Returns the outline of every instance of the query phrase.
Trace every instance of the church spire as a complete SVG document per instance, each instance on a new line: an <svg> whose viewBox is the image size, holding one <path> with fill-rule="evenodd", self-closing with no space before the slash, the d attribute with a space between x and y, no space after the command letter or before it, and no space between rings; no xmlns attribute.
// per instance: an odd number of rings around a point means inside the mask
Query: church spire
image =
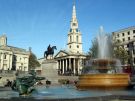
<svg viewBox="0 0 135 101"><path fill-rule="evenodd" d="M76 19L76 12L75 1L74 1L72 14L72 19Z"/></svg>
<svg viewBox="0 0 135 101"><path fill-rule="evenodd" d="M76 9L75 4L75 0L74 1L73 6L72 13L71 26L70 28L73 30L74 29L78 29L78 23L76 15Z"/></svg>
<svg viewBox="0 0 135 101"><path fill-rule="evenodd" d="M74 53L82 53L82 38L81 33L78 27L78 22L76 16L76 12L75 1L74 1L72 13L72 18L70 24L70 29L68 35L68 43L67 44L68 50Z"/></svg>

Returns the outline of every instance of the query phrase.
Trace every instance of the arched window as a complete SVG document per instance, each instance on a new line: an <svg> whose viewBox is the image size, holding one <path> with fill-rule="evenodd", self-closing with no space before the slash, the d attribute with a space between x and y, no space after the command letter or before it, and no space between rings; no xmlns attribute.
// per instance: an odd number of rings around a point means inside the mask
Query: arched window
<svg viewBox="0 0 135 101"><path fill-rule="evenodd" d="M72 32L72 29L70 29L70 32Z"/></svg>
<svg viewBox="0 0 135 101"><path fill-rule="evenodd" d="M76 41L78 44L78 36L76 36Z"/></svg>
<svg viewBox="0 0 135 101"><path fill-rule="evenodd" d="M76 29L76 32L78 32L78 29Z"/></svg>
<svg viewBox="0 0 135 101"><path fill-rule="evenodd" d="M70 42L72 42L72 37L70 35Z"/></svg>

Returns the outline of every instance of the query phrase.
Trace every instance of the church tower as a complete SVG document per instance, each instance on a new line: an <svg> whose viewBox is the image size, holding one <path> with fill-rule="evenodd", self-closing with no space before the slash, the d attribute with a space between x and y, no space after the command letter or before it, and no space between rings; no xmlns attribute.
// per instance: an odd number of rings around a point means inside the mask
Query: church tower
<svg viewBox="0 0 135 101"><path fill-rule="evenodd" d="M82 35L78 27L78 22L76 17L76 13L75 2L73 6L72 16L70 24L70 29L68 35L68 41L67 45L68 51L75 53L82 53Z"/></svg>

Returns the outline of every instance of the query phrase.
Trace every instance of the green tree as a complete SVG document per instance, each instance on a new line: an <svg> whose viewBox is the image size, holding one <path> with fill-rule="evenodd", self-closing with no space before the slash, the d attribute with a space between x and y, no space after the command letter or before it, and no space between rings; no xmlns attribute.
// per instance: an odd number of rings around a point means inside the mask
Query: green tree
<svg viewBox="0 0 135 101"><path fill-rule="evenodd" d="M118 46L114 48L114 58L116 58L120 60L122 64L126 64L128 62L129 56L127 51L121 46Z"/></svg>
<svg viewBox="0 0 135 101"><path fill-rule="evenodd" d="M36 67L40 67L40 64L37 60L37 59L36 55L31 52L30 51L29 60L29 69L32 70L30 69L35 69Z"/></svg>
<svg viewBox="0 0 135 101"><path fill-rule="evenodd" d="M92 46L89 50L88 55L93 58L96 58L98 53L98 43L96 37L93 41L92 39Z"/></svg>
<svg viewBox="0 0 135 101"><path fill-rule="evenodd" d="M128 60L130 56L128 54L127 50L125 50L124 46L123 46L121 41L119 40L115 40L113 43L113 57L119 59L120 60L122 64L127 64Z"/></svg>

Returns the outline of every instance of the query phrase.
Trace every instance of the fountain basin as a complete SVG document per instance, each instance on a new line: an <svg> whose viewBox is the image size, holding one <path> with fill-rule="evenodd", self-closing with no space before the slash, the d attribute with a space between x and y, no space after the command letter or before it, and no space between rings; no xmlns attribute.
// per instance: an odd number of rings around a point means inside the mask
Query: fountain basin
<svg viewBox="0 0 135 101"><path fill-rule="evenodd" d="M110 90L117 89L126 89L129 85L129 83L130 79L129 74L124 73L110 74L102 73L104 74L100 73L102 74L84 74L79 76L79 80L76 86L77 88L81 90L94 89Z"/></svg>

